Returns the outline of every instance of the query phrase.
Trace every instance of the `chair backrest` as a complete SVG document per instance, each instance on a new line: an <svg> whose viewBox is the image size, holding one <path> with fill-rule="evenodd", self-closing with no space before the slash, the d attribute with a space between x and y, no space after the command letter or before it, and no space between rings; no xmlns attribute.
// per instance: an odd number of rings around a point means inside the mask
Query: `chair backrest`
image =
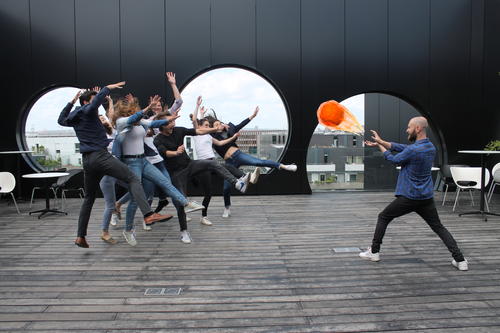
<svg viewBox="0 0 500 333"><path fill-rule="evenodd" d="M443 165L439 165L437 166L441 169L439 171L443 179L444 178L449 178L451 181L452 177L452 176L450 168L453 167L470 167L467 165L450 165L447 164Z"/></svg>
<svg viewBox="0 0 500 333"><path fill-rule="evenodd" d="M71 174L65 177L67 177L66 181L63 185L62 187L66 189L75 189L84 188L84 170L82 169L71 169L67 172Z"/></svg>
<svg viewBox="0 0 500 333"><path fill-rule="evenodd" d="M83 175L83 169L71 169L64 172L70 173L68 174L70 175L60 177L56 180L58 181L51 186L54 188L64 188L67 186L68 180L69 182L71 178L80 173Z"/></svg>
<svg viewBox="0 0 500 333"><path fill-rule="evenodd" d="M469 188L470 189L481 189L481 177L482 167L451 167L450 169L453 179L458 187L465 189ZM486 167L485 172L485 182L484 186L486 187L488 185L490 178L490 174L488 169Z"/></svg>
<svg viewBox="0 0 500 333"><path fill-rule="evenodd" d="M498 183L500 183L500 169L497 169L493 174L494 181Z"/></svg>
<svg viewBox="0 0 500 333"><path fill-rule="evenodd" d="M8 172L0 172L0 193L10 193L15 188L16 182L15 178L12 173Z"/></svg>
<svg viewBox="0 0 500 333"><path fill-rule="evenodd" d="M494 177L495 177L496 171L500 170L500 163L497 163L493 168L491 172L491 173L493 176Z"/></svg>

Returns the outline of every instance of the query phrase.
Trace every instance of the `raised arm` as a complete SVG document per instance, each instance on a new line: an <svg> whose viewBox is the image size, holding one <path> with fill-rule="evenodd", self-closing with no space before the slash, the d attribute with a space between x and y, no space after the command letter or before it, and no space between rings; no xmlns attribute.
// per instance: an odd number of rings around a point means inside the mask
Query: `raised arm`
<svg viewBox="0 0 500 333"><path fill-rule="evenodd" d="M259 111L259 107L257 106L254 112L249 118L251 120L256 117Z"/></svg>
<svg viewBox="0 0 500 333"><path fill-rule="evenodd" d="M212 138L213 144L217 145L218 146L222 146L227 144L231 142L232 141L236 140L240 135L239 131L238 133L237 133L231 137L227 139L223 140L220 141L214 138Z"/></svg>
<svg viewBox="0 0 500 333"><path fill-rule="evenodd" d="M170 83L172 90L174 94L174 98L177 100L181 99L181 96L177 86L176 85L175 73L170 72L166 72L167 78L169 83Z"/></svg>
<svg viewBox="0 0 500 333"><path fill-rule="evenodd" d="M198 120L197 116L198 110L202 102L202 96L198 96L196 104L195 109L192 115L192 119L193 127L194 129L198 129Z"/></svg>
<svg viewBox="0 0 500 333"><path fill-rule="evenodd" d="M111 120L113 116L114 112L114 106L112 98L108 95L107 94L106 98L108 101L108 109L106 115L109 121L110 120Z"/></svg>

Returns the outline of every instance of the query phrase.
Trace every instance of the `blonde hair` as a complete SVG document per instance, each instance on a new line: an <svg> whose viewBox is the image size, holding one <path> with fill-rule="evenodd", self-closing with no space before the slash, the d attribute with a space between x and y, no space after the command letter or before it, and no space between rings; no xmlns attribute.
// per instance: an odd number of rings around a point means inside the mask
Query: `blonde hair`
<svg viewBox="0 0 500 333"><path fill-rule="evenodd" d="M119 118L124 117L128 117L136 113L141 109L139 105L138 99L134 96L133 101L129 102L125 100L121 100L116 103L114 107L114 113L112 118L111 123L114 128L116 128L116 122Z"/></svg>

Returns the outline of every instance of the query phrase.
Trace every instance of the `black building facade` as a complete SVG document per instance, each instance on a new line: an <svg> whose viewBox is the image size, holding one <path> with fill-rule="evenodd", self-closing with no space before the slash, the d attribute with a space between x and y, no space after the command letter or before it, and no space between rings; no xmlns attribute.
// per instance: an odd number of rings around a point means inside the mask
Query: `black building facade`
<svg viewBox="0 0 500 333"><path fill-rule="evenodd" d="M478 165L477 157L459 154L457 150L482 148L488 141L500 138L499 118L500 80L499 73L500 0L212 0L105 0L0 0L1 85L2 113L0 151L24 150L24 124L30 106L42 92L57 86L65 85L86 88L126 80L122 95L131 92L144 101L153 92L163 93L163 99L169 102L173 99L165 77L165 71L176 71L178 85L182 88L202 72L219 67L234 66L250 70L268 80L279 92L288 110L289 134L282 163L298 163L299 169L296 173L272 172L249 191L262 194L310 193L306 170L307 148L317 123L316 110L322 102L332 99L339 101L363 93L381 93L401 99L428 118L439 146L440 161ZM402 140L408 120L403 109L397 118L389 115L381 108L375 113L366 114L365 128L377 130L385 140ZM1 168L10 171L17 169L16 155L4 155ZM27 160L21 159L21 174L34 172ZM23 192L29 191L31 184L22 181ZM491 156L487 161L490 167L497 161ZM365 180L371 175L366 169Z"/></svg>

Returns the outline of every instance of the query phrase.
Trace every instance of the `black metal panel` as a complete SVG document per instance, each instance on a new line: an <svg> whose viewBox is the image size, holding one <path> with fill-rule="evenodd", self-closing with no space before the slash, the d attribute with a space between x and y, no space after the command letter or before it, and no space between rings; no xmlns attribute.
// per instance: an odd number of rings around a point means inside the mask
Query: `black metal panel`
<svg viewBox="0 0 500 333"><path fill-rule="evenodd" d="M401 0L389 0L388 33L389 36L388 55L389 64L388 69L388 91L397 91L399 96L413 103L418 102L420 108L428 109L429 99L429 92L427 84L429 80L429 51L430 43L429 39L430 21L430 1Z"/></svg>
<svg viewBox="0 0 500 333"><path fill-rule="evenodd" d="M76 81L75 50L75 25L74 4L72 1L60 0L36 0L30 2L32 59L33 73L33 84L35 91L54 84L71 84Z"/></svg>
<svg viewBox="0 0 500 333"><path fill-rule="evenodd" d="M351 0L346 2L346 11L345 15L346 19L345 31L346 39L346 94L350 96L369 91L385 91L387 87L387 48L388 42L387 38L388 34L387 13L388 9L387 0Z"/></svg>
<svg viewBox="0 0 500 333"><path fill-rule="evenodd" d="M257 2L257 69L271 80L278 88L284 96L291 112L291 131L294 132L289 143L292 147L297 147L301 146L300 139L300 104L301 100L300 79L300 2L297 0L263 0ZM275 23L279 16L279 24Z"/></svg>
<svg viewBox="0 0 500 333"><path fill-rule="evenodd" d="M0 140L0 151L17 150L16 139L16 132L23 124L18 123L18 117L20 109L31 93L32 74L30 40L29 17L29 4L27 0L19 1L8 1L2 0L0 4L0 43L3 51L0 54L1 63L0 68L0 76L2 79L2 96L6 96L3 111L10 110L10 112L2 112L2 123L8 125L1 129L2 133L2 140ZM3 163L11 159L15 162L17 158L15 155L3 155L2 158ZM4 164L4 170L11 171Z"/></svg>
<svg viewBox="0 0 500 333"><path fill-rule="evenodd" d="M456 136L457 131L467 130L464 126L467 122L467 127L476 128L479 124L479 119L472 114L470 108L470 81L471 75L470 71L471 15L471 0L461 0L453 1L453 6L450 6L450 1L436 0L431 2L431 37L430 60L430 113L441 125L441 129L446 141L449 156L458 155L457 150L480 148L467 136ZM455 163L459 162L452 158L450 162Z"/></svg>
<svg viewBox="0 0 500 333"><path fill-rule="evenodd" d="M150 0L146 1L124 0L120 0L121 48L121 67L122 79L127 83L122 93L133 93L131 94L140 98L141 107L145 107L149 101L149 97L157 94L164 98L166 89L165 46L165 8L163 0Z"/></svg>
<svg viewBox="0 0 500 333"><path fill-rule="evenodd" d="M236 63L250 67L255 68L256 52L255 47L256 41L255 18L255 0L242 0L238 1L228 0L213 0L211 3L211 60L212 64L232 64Z"/></svg>
<svg viewBox="0 0 500 333"><path fill-rule="evenodd" d="M166 7L166 48L167 70L176 72L177 84L180 89L187 84L189 80L194 79L200 72L209 68L211 64L210 59L210 1L188 0L179 1L173 0L168 0ZM173 98L172 93L167 90L167 101L170 102Z"/></svg>
<svg viewBox="0 0 500 333"><path fill-rule="evenodd" d="M120 66L120 2L116 0L100 1L102 0L75 0L76 32L76 54L77 84L81 87L87 88L97 85L102 86L121 81Z"/></svg>
<svg viewBox="0 0 500 333"><path fill-rule="evenodd" d="M302 8L301 22L302 30L302 44L301 48L302 56L302 104L301 111L302 137L301 142L309 142L313 132L318 123L316 113L320 104L326 101L334 99L340 102L345 99L344 90L345 85L344 56L344 0L320 0L314 2L315 6L306 6Z"/></svg>

